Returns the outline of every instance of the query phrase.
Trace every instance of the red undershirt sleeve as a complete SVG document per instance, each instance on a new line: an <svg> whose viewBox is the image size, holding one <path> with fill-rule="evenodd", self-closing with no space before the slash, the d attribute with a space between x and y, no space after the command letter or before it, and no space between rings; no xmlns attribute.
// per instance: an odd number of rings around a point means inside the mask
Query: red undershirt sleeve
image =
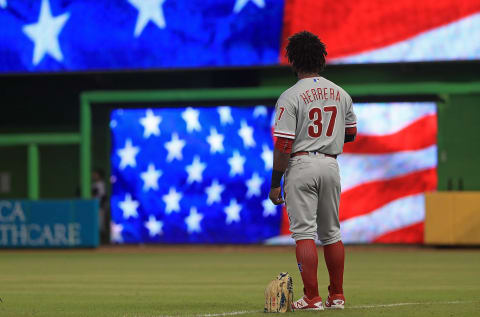
<svg viewBox="0 0 480 317"><path fill-rule="evenodd" d="M357 128L355 127L349 127L345 129L345 138L344 143L351 142L355 140L355 137L357 133Z"/></svg>
<svg viewBox="0 0 480 317"><path fill-rule="evenodd" d="M277 137L277 140L275 144L275 148L284 153L290 154L292 152L292 148L294 141L295 140L287 138L281 137Z"/></svg>

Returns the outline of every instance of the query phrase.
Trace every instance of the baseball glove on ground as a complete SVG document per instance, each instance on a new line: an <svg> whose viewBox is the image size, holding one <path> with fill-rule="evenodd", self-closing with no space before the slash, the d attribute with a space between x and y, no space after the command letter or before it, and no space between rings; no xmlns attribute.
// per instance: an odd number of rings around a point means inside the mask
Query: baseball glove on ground
<svg viewBox="0 0 480 317"><path fill-rule="evenodd" d="M292 311L293 293L293 282L291 276L286 272L282 272L273 280L268 284L265 290L265 305L264 312L276 312L283 313L287 312Z"/></svg>

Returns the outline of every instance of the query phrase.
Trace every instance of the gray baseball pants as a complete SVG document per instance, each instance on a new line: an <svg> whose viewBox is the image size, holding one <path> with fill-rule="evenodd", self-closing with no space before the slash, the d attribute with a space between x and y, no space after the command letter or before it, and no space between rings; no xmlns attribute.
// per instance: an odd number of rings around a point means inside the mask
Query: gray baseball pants
<svg viewBox="0 0 480 317"><path fill-rule="evenodd" d="M341 190L339 169L337 160L320 153L311 152L307 155L301 155L291 158L285 176L285 199L287 211L290 222L290 230L295 241L309 239L319 239L323 245L332 244L341 240L339 216L339 203Z"/></svg>

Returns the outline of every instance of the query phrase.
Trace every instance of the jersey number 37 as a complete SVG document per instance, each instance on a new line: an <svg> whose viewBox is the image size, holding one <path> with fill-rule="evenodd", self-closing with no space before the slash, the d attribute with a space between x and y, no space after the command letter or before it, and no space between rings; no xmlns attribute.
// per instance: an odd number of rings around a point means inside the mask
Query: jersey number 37
<svg viewBox="0 0 480 317"><path fill-rule="evenodd" d="M308 114L311 121L311 123L308 127L308 135L313 138L317 138L321 136L323 130L322 117L322 113L330 112L331 114L330 118L325 135L328 137L332 136L334 129L335 121L337 113L337 106L327 106L322 109L316 107L311 109Z"/></svg>

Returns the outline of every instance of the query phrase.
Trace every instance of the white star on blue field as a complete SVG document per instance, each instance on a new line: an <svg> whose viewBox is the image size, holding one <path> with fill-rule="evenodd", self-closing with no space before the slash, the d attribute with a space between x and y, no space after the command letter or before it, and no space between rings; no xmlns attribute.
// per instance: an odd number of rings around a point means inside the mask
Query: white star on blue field
<svg viewBox="0 0 480 317"><path fill-rule="evenodd" d="M59 43L58 37L64 26L70 16L68 12L55 17L52 15L49 0L42 0L38 21L37 23L30 24L23 26L23 31L34 43L34 51L32 64L36 65L43 59L46 53L58 61L63 61L63 55Z"/></svg>
<svg viewBox="0 0 480 317"><path fill-rule="evenodd" d="M120 0L116 1L50 0L0 0L0 29L2 33L0 44L0 56L5 57L0 64L0 73L21 72L45 72L72 71L167 68L174 67L194 67L271 65L278 64L283 16L284 0L211 0L206 2L185 0ZM196 132L198 128L194 121L194 114L187 110L186 114L191 121L190 132ZM157 136L157 131L147 131L146 135ZM225 116L222 122L226 125L230 120Z"/></svg>
<svg viewBox="0 0 480 317"><path fill-rule="evenodd" d="M111 202L112 218L112 240L118 243L160 242L191 243L259 243L280 233L281 207L274 206L268 199L268 195L273 158L273 141L271 131L271 120L274 109L263 106L251 107L236 107L222 106L206 108L121 109L113 111L111 116L112 146L111 158L114 183Z"/></svg>

